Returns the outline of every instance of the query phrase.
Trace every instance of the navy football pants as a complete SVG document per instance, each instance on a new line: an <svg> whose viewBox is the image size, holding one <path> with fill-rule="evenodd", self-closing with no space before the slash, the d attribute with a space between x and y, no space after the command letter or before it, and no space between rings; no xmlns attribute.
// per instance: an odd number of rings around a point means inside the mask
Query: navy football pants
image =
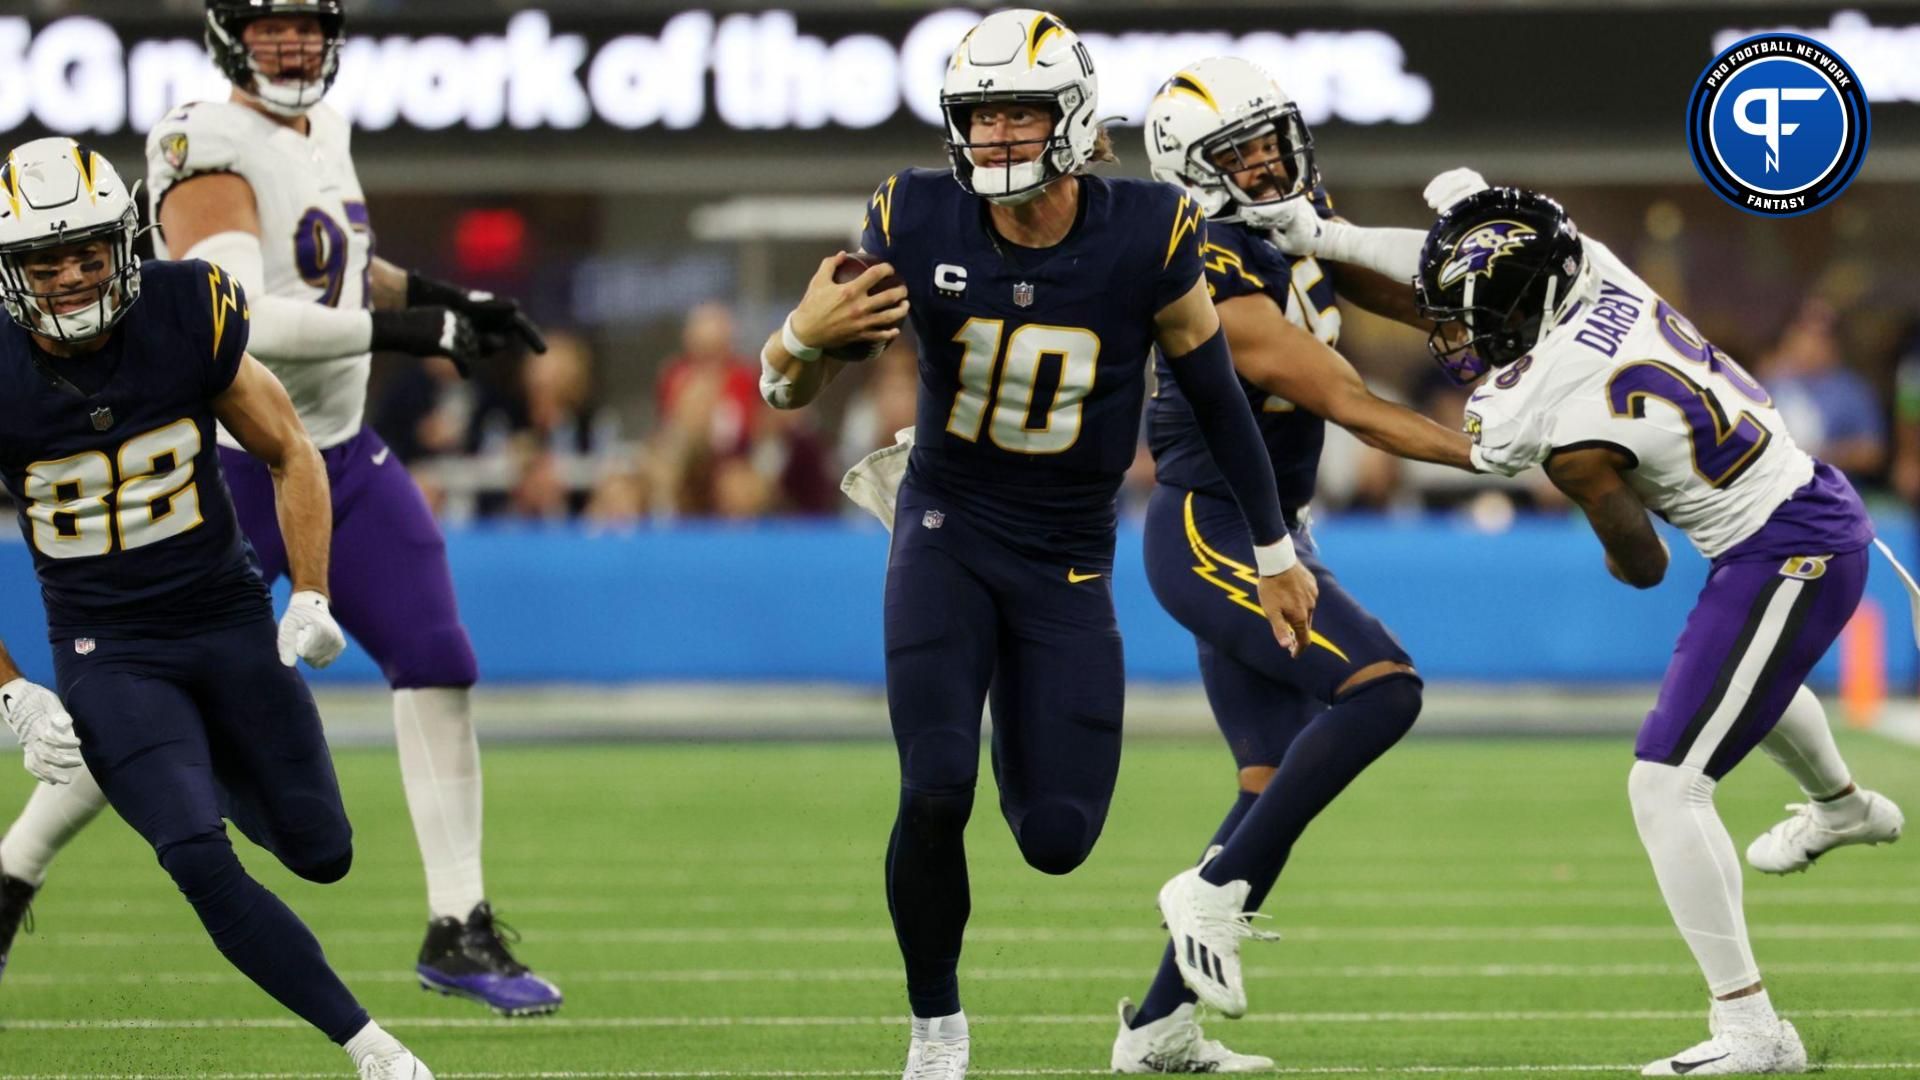
<svg viewBox="0 0 1920 1080"><path fill-rule="evenodd" d="M1413 663L1394 635L1350 594L1318 558L1306 530L1295 531L1296 549L1303 564L1314 573L1320 591L1309 644L1296 659L1280 648L1260 607L1253 577L1251 541L1242 515L1234 501L1159 484L1150 497L1145 530L1145 559L1150 585L1163 608L1194 635L1209 704L1239 766L1277 766L1302 728L1334 700L1340 688L1357 672L1379 662Z"/></svg>
<svg viewBox="0 0 1920 1080"><path fill-rule="evenodd" d="M1075 563L1030 556L987 534L932 494L902 486L885 592L885 629L889 710L901 768L900 808L887 855L888 900L907 967L909 998L916 1015L933 1018L959 1010L956 970L969 905L963 837L978 773L983 705L990 703L994 720L992 760L1004 816L1030 866L1061 875L1085 861L1104 825L1119 766L1124 689L1122 648L1111 596L1111 537L1101 558Z"/></svg>
<svg viewBox="0 0 1920 1080"><path fill-rule="evenodd" d="M60 696L74 719L84 758L114 809L147 841L228 959L280 1002L341 1044L366 1023L367 1015L328 967L310 932L280 901L246 874L225 832L224 816L301 878L326 884L345 876L352 859L351 832L314 701L303 679L276 657L276 625L265 612L260 619L179 639L56 641L54 659Z"/></svg>

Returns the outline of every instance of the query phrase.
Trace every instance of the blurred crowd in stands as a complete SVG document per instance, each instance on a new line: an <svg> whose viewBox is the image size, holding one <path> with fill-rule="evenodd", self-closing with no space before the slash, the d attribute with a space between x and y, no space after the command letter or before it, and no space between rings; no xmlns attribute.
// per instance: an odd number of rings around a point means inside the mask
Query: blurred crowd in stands
<svg viewBox="0 0 1920 1080"><path fill-rule="evenodd" d="M584 338L555 331L548 353L524 358L497 379L462 380L447 363L397 367L382 381L369 419L409 465L438 511L451 522L486 519L578 520L609 529L684 518L748 520L772 516L830 517L857 513L837 489L845 469L913 423L917 382L914 347L905 339L872 364L850 369L813 408L783 413L764 406L757 392L759 329L741 327L727 304L713 300L685 313L678 352L658 361L650 402L618 411L595 394L596 359ZM1895 356L1848 364L1840 310L1816 297L1788 312L1746 362L1769 390L1799 443L1848 472L1863 489L1888 488L1920 503L1920 321L1909 329ZM1315 511L1462 512L1492 529L1529 510L1564 511L1565 505L1537 475L1508 481L1392 459L1330 427ZM1382 395L1404 401L1449 427L1460 423L1466 395L1423 361L1419 336L1392 326L1363 326L1345 350ZM1152 464L1144 445L1122 492L1123 511L1141 507L1152 485ZM1895 373L1889 395L1863 370ZM1383 341L1394 363L1369 364Z"/></svg>

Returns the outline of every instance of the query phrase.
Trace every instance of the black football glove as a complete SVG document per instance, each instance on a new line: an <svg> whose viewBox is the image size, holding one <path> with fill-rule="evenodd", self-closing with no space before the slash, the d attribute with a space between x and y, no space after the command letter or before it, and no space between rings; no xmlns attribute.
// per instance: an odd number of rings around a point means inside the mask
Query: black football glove
<svg viewBox="0 0 1920 1080"><path fill-rule="evenodd" d="M371 313L373 333L370 347L376 351L396 351L422 357L447 356L464 377L470 376L472 364L485 354L484 346L471 320L461 312L440 305L393 310L376 310Z"/></svg>
<svg viewBox="0 0 1920 1080"><path fill-rule="evenodd" d="M437 306L450 308L467 316L488 349L501 348L516 337L535 352L545 353L547 345L540 328L523 313L516 301L479 290L472 290L425 276L416 271L408 271L407 306Z"/></svg>

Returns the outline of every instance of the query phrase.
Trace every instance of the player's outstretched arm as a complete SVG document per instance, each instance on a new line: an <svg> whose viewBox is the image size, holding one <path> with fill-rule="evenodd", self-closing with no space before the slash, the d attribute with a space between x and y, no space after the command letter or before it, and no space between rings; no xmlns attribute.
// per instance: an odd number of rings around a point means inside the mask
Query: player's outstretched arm
<svg viewBox="0 0 1920 1080"><path fill-rule="evenodd" d="M1247 520L1253 540L1261 604L1281 645L1296 657L1308 640L1318 592L1316 579L1298 560L1282 514L1271 463L1235 371L1228 340L1202 277L1184 294L1155 315L1156 340L1181 391L1193 409L1204 443Z"/></svg>
<svg viewBox="0 0 1920 1080"><path fill-rule="evenodd" d="M236 173L213 172L190 177L168 189L159 209L159 223L169 248L180 259L202 259L217 266L240 283L251 303L250 351L277 363L321 362L364 353L370 348L373 334L372 320L365 310L345 310L269 294L265 286L265 265L257 206L251 184Z"/></svg>
<svg viewBox="0 0 1920 1080"><path fill-rule="evenodd" d="M1329 261L1326 265L1337 295L1366 311L1427 333L1431 331L1433 323L1419 314L1411 281L1394 279L1380 272L1351 264Z"/></svg>
<svg viewBox="0 0 1920 1080"><path fill-rule="evenodd" d="M267 465L274 481L278 522L286 549L293 594L280 628L281 661L291 666L298 655L315 668L326 666L344 649L344 638L328 611L327 595L332 521L329 483L324 462L308 435L281 383L251 355L243 357L233 382L214 402L215 415L247 452Z"/></svg>
<svg viewBox="0 0 1920 1080"><path fill-rule="evenodd" d="M909 307L905 285L870 295L869 290L894 273L890 263L875 263L849 283L834 282L834 270L845 253L837 253L822 260L801 301L777 331L770 335L762 351L761 394L772 408L796 409L810 403L845 365L823 354L827 350L857 343L889 344L898 337Z"/></svg>
<svg viewBox="0 0 1920 1080"><path fill-rule="evenodd" d="M78 739L73 730L72 720L54 692L26 679L0 642L0 714L23 748L25 769L44 783L63 784L71 782L71 773L82 765Z"/></svg>
<svg viewBox="0 0 1920 1080"><path fill-rule="evenodd" d="M1631 464L1614 448L1591 446L1554 453L1547 461L1546 470L1553 483L1581 507L1605 551L1608 571L1617 579L1636 588L1650 588L1661 583L1668 565L1669 550L1653 529L1646 506L1621 475Z"/></svg>
<svg viewBox="0 0 1920 1080"><path fill-rule="evenodd" d="M377 256L372 258L370 268L371 303L376 311L396 311L425 308L441 308L458 312L473 324L483 354L498 351L516 340L537 353L544 353L548 347L541 329L513 299L435 279L414 270L407 270Z"/></svg>
<svg viewBox="0 0 1920 1080"><path fill-rule="evenodd" d="M1412 281L1418 271L1420 254L1427 234L1418 229L1360 227L1337 217L1324 218L1305 200L1299 198L1285 205L1286 212L1271 234L1276 244L1289 255L1313 257L1330 264L1338 293L1367 310L1424 330L1431 325L1419 317L1413 302Z"/></svg>
<svg viewBox="0 0 1920 1080"><path fill-rule="evenodd" d="M1404 458L1433 462L1473 472L1470 440L1462 432L1451 430L1412 410L1374 395L1344 356L1286 318L1274 300L1266 293L1252 293L1216 303L1217 314L1227 334L1235 368L1244 379L1354 433L1364 443Z"/></svg>
<svg viewBox="0 0 1920 1080"><path fill-rule="evenodd" d="M323 362L377 350L399 351L418 356L447 355L464 371L486 350L480 334L465 313L443 306L377 312L338 308L289 297L270 295L266 288L260 221L251 184L235 173L208 173L186 178L168 190L159 210L160 224L170 250L185 259L200 259L214 264L241 283L252 308L250 352L275 363Z"/></svg>

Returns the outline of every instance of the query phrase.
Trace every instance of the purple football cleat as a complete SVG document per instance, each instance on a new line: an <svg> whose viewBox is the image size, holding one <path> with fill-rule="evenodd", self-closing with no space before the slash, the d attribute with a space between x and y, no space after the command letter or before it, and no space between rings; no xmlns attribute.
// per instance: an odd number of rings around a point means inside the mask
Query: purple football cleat
<svg viewBox="0 0 1920 1080"><path fill-rule="evenodd" d="M539 1016L557 1011L564 1001L558 988L517 961L508 949L509 940L518 941L518 935L509 927L497 921L488 902L483 901L473 909L464 924L450 916L431 921L416 969L423 988L481 1003L505 1017Z"/></svg>
<svg viewBox="0 0 1920 1080"><path fill-rule="evenodd" d="M0 874L0 976L4 973L14 938L23 925L30 931L32 927L31 912L31 903L38 889L24 880Z"/></svg>

